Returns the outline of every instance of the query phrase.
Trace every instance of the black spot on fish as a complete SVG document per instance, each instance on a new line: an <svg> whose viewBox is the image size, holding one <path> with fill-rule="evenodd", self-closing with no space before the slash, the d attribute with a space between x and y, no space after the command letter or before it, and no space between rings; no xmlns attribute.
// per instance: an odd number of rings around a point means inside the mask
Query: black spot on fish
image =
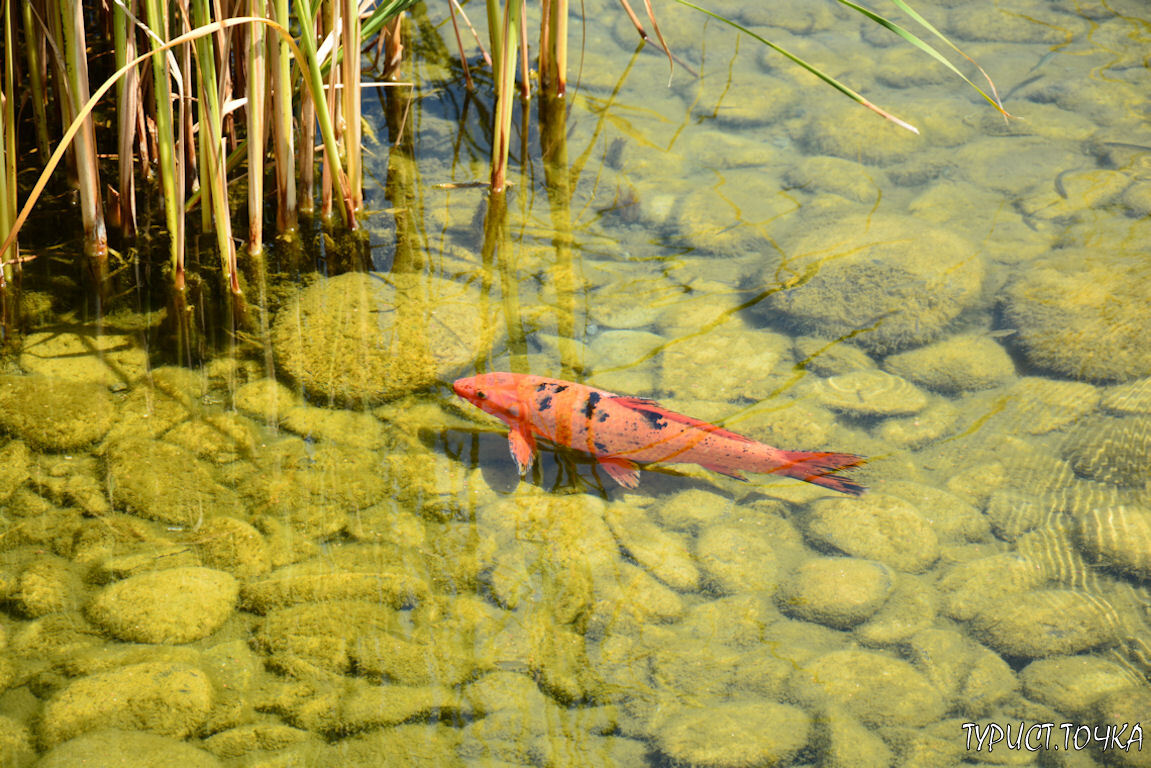
<svg viewBox="0 0 1151 768"><path fill-rule="evenodd" d="M538 411L545 411L551 407L552 401L552 396L549 394L541 399L538 404Z"/></svg>
<svg viewBox="0 0 1151 768"><path fill-rule="evenodd" d="M601 423L605 422L609 418L610 414L607 410L601 412L597 415L596 420Z"/></svg>
<svg viewBox="0 0 1151 768"><path fill-rule="evenodd" d="M636 411L645 418L651 427L658 430L665 428L667 423L662 414L650 410L637 408Z"/></svg>
<svg viewBox="0 0 1151 768"><path fill-rule="evenodd" d="M607 446L599 441L594 441L594 445L598 453L605 454L610 452Z"/></svg>
<svg viewBox="0 0 1151 768"><path fill-rule="evenodd" d="M542 383L537 386L536 391L538 392L542 392L548 389L550 385L547 383Z"/></svg>
<svg viewBox="0 0 1151 768"><path fill-rule="evenodd" d="M598 403L601 398L600 394L596 392L591 392L588 396L587 402L585 406L584 413L585 417L590 419L592 416Z"/></svg>
<svg viewBox="0 0 1151 768"><path fill-rule="evenodd" d="M555 385L554 392L557 394L564 392L569 387L566 385Z"/></svg>

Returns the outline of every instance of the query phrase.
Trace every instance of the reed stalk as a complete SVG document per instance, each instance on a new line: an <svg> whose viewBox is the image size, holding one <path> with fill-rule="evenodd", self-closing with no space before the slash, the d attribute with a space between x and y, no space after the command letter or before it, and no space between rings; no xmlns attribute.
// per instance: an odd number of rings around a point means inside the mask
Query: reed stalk
<svg viewBox="0 0 1151 768"><path fill-rule="evenodd" d="M80 208L84 234L84 250L99 293L103 292L103 284L107 274L108 248L98 170L94 125L91 116L83 117L82 127L76 138L75 147L76 167L79 185ZM86 38L81 0L63 0L60 6L69 106L69 112L74 118L89 99Z"/></svg>
<svg viewBox="0 0 1151 768"><path fill-rule="evenodd" d="M211 206L219 256L233 296L241 295L235 248L232 235L226 173L224 140L219 90L219 82L216 69L216 50L210 35L196 38L195 47L199 75L198 88L200 109L199 130L205 151L201 165L206 168L208 202ZM193 17L196 27L204 27L212 21L207 0L192 0Z"/></svg>
<svg viewBox="0 0 1151 768"><path fill-rule="evenodd" d="M176 156L172 120L171 72L169 58L159 52L167 42L169 29L166 8L160 0L144 0L147 23L151 31L149 36L154 54L151 59L153 71L154 116L156 131L156 148L165 218L166 230L169 234L169 253L175 291L183 292L186 284L183 243L183 238L178 236L183 230L182 182L178 198L177 193Z"/></svg>
<svg viewBox="0 0 1151 768"><path fill-rule="evenodd" d="M7 241L16 217L15 98L15 78L14 74L15 38L10 2L4 2L3 15L4 63L2 87L0 87L0 164L0 237ZM18 246L14 240L11 245L0 251L0 349L7 347L13 338L17 322L16 312L17 302L14 288L15 273L19 266Z"/></svg>
<svg viewBox="0 0 1151 768"><path fill-rule="evenodd" d="M297 229L298 223L294 153L294 137L292 127L292 88L290 51L285 40L269 41L273 103L273 141L274 145L278 232L282 236ZM287 27L290 23L288 0L272 0L272 11L274 19L282 26Z"/></svg>
<svg viewBox="0 0 1151 768"><path fill-rule="evenodd" d="M523 0L505 0L503 22L498 35L498 55L496 39L493 39L493 61L497 63L496 76L496 108L492 146L490 190L494 193L502 193L506 185L507 162L509 154L513 105L515 98L515 78L516 54L519 43L520 21L524 4Z"/></svg>
<svg viewBox="0 0 1151 768"><path fill-rule="evenodd" d="M341 61L343 129L343 138L352 209L359 212L363 206L361 144L362 140L361 119L361 87L360 26L357 0L340 0L342 7L341 43L344 54ZM397 15L395 22L403 17Z"/></svg>
<svg viewBox="0 0 1151 768"><path fill-rule="evenodd" d="M325 167L331 168L333 178L339 186L343 204L341 208L344 224L350 229L357 229L356 215L351 204L351 192L340 159L330 111L326 100L313 98L313 103L325 150ZM314 94L323 94L323 82L317 52L314 21L315 15L311 2L307 0L296 0L294 7L300 26L300 43L307 66L306 77L309 81Z"/></svg>
<svg viewBox="0 0 1151 768"><path fill-rule="evenodd" d="M37 33L37 27L33 18L33 5L31 0L25 0L21 5L25 55L37 143L41 160L49 156L50 148L46 110L46 101L44 85L46 42L44 35Z"/></svg>
<svg viewBox="0 0 1151 768"><path fill-rule="evenodd" d="M118 148L117 159L119 175L118 197L119 213L119 226L122 237L129 239L134 237L136 229L134 158L133 144L136 133L136 117L139 92L139 82L137 69L133 66L119 83L116 90ZM119 4L113 4L113 28L116 69L123 68L127 62L136 58L136 41L135 28L131 25L124 7ZM129 11L134 17L137 12L137 0L131 0Z"/></svg>
<svg viewBox="0 0 1151 768"><path fill-rule="evenodd" d="M260 24L253 24L248 29L247 109L248 183L248 215L249 220L248 253L254 256L263 252L263 196L266 81L267 77L265 28ZM265 16L265 0L249 0L249 16Z"/></svg>

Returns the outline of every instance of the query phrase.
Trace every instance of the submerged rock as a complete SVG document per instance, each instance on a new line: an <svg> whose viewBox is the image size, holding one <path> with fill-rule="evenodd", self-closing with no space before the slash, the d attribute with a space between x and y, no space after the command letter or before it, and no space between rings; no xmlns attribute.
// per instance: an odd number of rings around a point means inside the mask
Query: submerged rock
<svg viewBox="0 0 1151 768"><path fill-rule="evenodd" d="M1149 477L1148 466L1151 455L1151 416L1136 416L1114 417L1099 415L1083 420L1068 432L1063 442L1063 454L1078 474L1097 480L1131 488L1143 487Z"/></svg>
<svg viewBox="0 0 1151 768"><path fill-rule="evenodd" d="M847 557L820 558L807 562L782 583L777 598L782 610L794 616L840 629L847 629L863 622L876 613L894 591L895 575L889 568L881 563Z"/></svg>
<svg viewBox="0 0 1151 768"><path fill-rule="evenodd" d="M44 706L40 722L40 737L45 746L51 747L88 731L109 727L145 730L159 735L183 738L194 732L207 719L214 700L214 691L207 673L188 665L162 662L150 662L131 665L77 679L55 694Z"/></svg>
<svg viewBox="0 0 1151 768"><path fill-rule="evenodd" d="M909 382L898 376L875 369L867 369L834 376L820 380L813 387L816 396L822 404L832 409L856 416L890 416L914 414L924 409L928 403L927 395Z"/></svg>
<svg viewBox="0 0 1151 768"><path fill-rule="evenodd" d="M903 726L920 727L938 720L946 710L946 704L938 689L908 663L881 653L859 650L841 650L820 656L796 671L790 682L791 693L800 701L813 706L840 705L869 726Z"/></svg>
<svg viewBox="0 0 1151 768"><path fill-rule="evenodd" d="M1112 661L1097 656L1081 655L1077 656L1057 656L1032 662L1021 673L1024 690L1028 697L1061 712L1081 717L1088 714L1093 703L1102 697L1115 692L1131 689L1141 685L1141 681L1129 670Z"/></svg>
<svg viewBox="0 0 1151 768"><path fill-rule="evenodd" d="M1104 599L1080 591L1063 589L1041 589L1017 595L1008 602L996 603L985 607L971 620L975 632L986 644L1005 655L1031 658L1079 652L1115 642L1120 630L1120 621L1114 607Z"/></svg>
<svg viewBox="0 0 1151 768"><path fill-rule="evenodd" d="M1074 534L1077 545L1096 563L1115 568L1141 579L1151 579L1151 512L1134 506L1115 506L1090 508L1075 518Z"/></svg>
<svg viewBox="0 0 1151 768"><path fill-rule="evenodd" d="M949 393L993 388L1006 383L1015 375L1014 365L1007 353L993 338L977 335L960 335L917 349L890 356L883 363L888 371L929 389Z"/></svg>
<svg viewBox="0 0 1151 768"><path fill-rule="evenodd" d="M105 386L89 382L78 382L40 376L25 376L3 375L0 379L0 428L22 438L34 449L45 451L70 451L90 444L102 438L112 426L116 417L113 401Z"/></svg>
<svg viewBox="0 0 1151 768"><path fill-rule="evenodd" d="M671 714L656 728L655 739L660 750L674 762L705 768L740 768L744 766L772 766L788 762L807 743L811 729L811 718L804 711L789 705L753 700L720 703L696 708L685 708Z"/></svg>
<svg viewBox="0 0 1151 768"><path fill-rule="evenodd" d="M349 273L314 283L279 312L270 338L282 370L311 397L324 402L351 405L374 405L454 378L470 363L485 354L498 336L497 324L484 315L484 303L476 286L425 275L366 273Z"/></svg>
<svg viewBox="0 0 1151 768"><path fill-rule="evenodd" d="M94 598L88 609L88 615L94 622L122 640L145 643L187 643L210 635L222 626L234 610L239 589L234 578L225 572L200 567L182 567L146 573L120 581L106 588Z"/></svg>
<svg viewBox="0 0 1151 768"><path fill-rule="evenodd" d="M761 311L786 313L796 324L817 334L837 338L853 334L852 341L870 350L884 354L935 340L962 311L974 305L981 293L985 271L982 258L966 240L951 231L924 227L921 222L895 217L871 219L859 216L814 230L798 241L788 267L796 277L795 284L775 293L757 306Z"/></svg>
<svg viewBox="0 0 1151 768"><path fill-rule="evenodd" d="M856 557L880 561L897 569L914 573L924 572L940 555L938 539L930 524L910 503L899 498L878 493L871 493L857 499L829 498L813 502L802 523L808 538L817 545L836 549Z"/></svg>
<svg viewBox="0 0 1151 768"><path fill-rule="evenodd" d="M1018 331L1015 337L1030 363L1067 377L1095 381L1124 381L1147 375L1151 367L1151 346L1146 342L1151 335L1151 268L1139 252L1102 254L1096 249L1064 249L1027 272L1008 288L1004 306L1006 322Z"/></svg>
<svg viewBox="0 0 1151 768"><path fill-rule="evenodd" d="M40 768L71 768L80 764L90 768L163 768L177 764L183 768L219 768L223 765L215 756L179 739L130 729L126 725L124 730L117 728L109 728L85 734L53 748L36 764Z"/></svg>

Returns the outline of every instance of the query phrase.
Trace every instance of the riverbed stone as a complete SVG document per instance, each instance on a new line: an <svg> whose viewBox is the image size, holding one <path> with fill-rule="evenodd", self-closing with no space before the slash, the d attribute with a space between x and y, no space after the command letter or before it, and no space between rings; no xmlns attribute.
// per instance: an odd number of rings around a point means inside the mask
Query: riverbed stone
<svg viewBox="0 0 1151 768"><path fill-rule="evenodd" d="M1151 415L1138 415L1115 417L1099 414L1082 420L1068 431L1063 441L1062 452L1077 474L1096 480L1130 488L1142 488L1148 479L1148 461L1151 456Z"/></svg>
<svg viewBox="0 0 1151 768"><path fill-rule="evenodd" d="M1055 252L1007 288L1004 304L1005 322L1018 331L1014 338L1031 364L1069 378L1101 382L1122 382L1145 376L1151 368L1151 346L1145 342L1151 334L1151 267L1141 253L1103 252L1096 248L1067 248Z"/></svg>
<svg viewBox="0 0 1151 768"><path fill-rule="evenodd" d="M104 386L121 386L146 372L148 365L148 351L141 338L130 333L108 332L108 328L100 330L93 326L66 326L28 334L24 339L20 357L20 368L34 374L77 382L92 383Z"/></svg>
<svg viewBox="0 0 1151 768"><path fill-rule="evenodd" d="M108 448L105 459L110 495L115 506L141 517L179 525L195 525L206 513L244 515L242 504L234 492L216 482L210 466L185 448L161 441L142 438L129 438L118 441Z"/></svg>
<svg viewBox="0 0 1151 768"><path fill-rule="evenodd" d="M969 620L985 607L1015 601L1017 595L1043 583L1046 577L1040 565L1015 553L1001 553L970 560L951 566L943 575L939 582L944 614L960 620Z"/></svg>
<svg viewBox="0 0 1151 768"><path fill-rule="evenodd" d="M86 732L108 727L145 730L159 735L183 738L195 731L207 718L214 700L214 690L207 674L193 666L164 662L147 662L127 666L77 679L68 684L45 703L40 722L40 737L45 746L52 747Z"/></svg>
<svg viewBox="0 0 1151 768"><path fill-rule="evenodd" d="M866 369L833 376L816 381L812 389L819 402L829 408L854 416L866 417L877 416L898 416L918 413L926 407L929 401L927 394L902 377L876 369Z"/></svg>
<svg viewBox="0 0 1151 768"><path fill-rule="evenodd" d="M186 643L209 636L223 625L235 608L238 592L236 579L223 571L197 567L181 567L141 574L110 585L97 595L88 608L88 615L93 621L120 639L131 642L154 643Z"/></svg>
<svg viewBox="0 0 1151 768"><path fill-rule="evenodd" d="M1015 375L1014 364L1003 347L991 338L983 335L963 334L917 349L889 356L883 363L888 371L934 391L950 393L994 388L1009 382Z"/></svg>
<svg viewBox="0 0 1151 768"><path fill-rule="evenodd" d="M778 582L777 569L778 559L770 537L765 529L749 523L723 523L707 528L699 537L696 547L696 554L704 574L704 580L709 588L721 594L731 594L753 591L774 590Z"/></svg>
<svg viewBox="0 0 1151 768"><path fill-rule="evenodd" d="M878 611L894 591L895 573L882 563L847 557L813 559L803 565L783 581L777 594L777 601L782 609L793 616L840 629L848 629L867 620Z"/></svg>
<svg viewBox="0 0 1151 768"><path fill-rule="evenodd" d="M491 349L499 324L487 316L478 286L421 274L350 273L317 281L279 311L270 338L282 371L317 402L350 405L373 405L456 378L468 365Z"/></svg>
<svg viewBox="0 0 1151 768"><path fill-rule="evenodd" d="M796 241L788 269L797 279L755 306L770 319L781 311L801 328L815 334L837 338L851 335L852 342L876 353L891 353L936 340L959 314L979 301L985 276L985 265L976 248L954 231L924 226L920 221L896 216L878 217L850 216L834 217L835 225L814 226Z"/></svg>
<svg viewBox="0 0 1151 768"><path fill-rule="evenodd" d="M726 768L738 766L771 766L786 763L807 743L811 730L811 718L802 710L789 705L755 700L727 702L694 708L684 708L668 716L656 730L655 739L660 751L675 762L705 768Z"/></svg>
<svg viewBox="0 0 1151 768"><path fill-rule="evenodd" d="M918 574L928 569L939 558L940 550L937 536L931 526L912 504L897 497L879 493L870 493L860 498L825 498L812 503L803 518L802 526L809 540L815 545L838 550L855 557L879 561L897 569Z"/></svg>
<svg viewBox="0 0 1151 768"><path fill-rule="evenodd" d="M223 765L215 756L179 739L141 731L116 728L106 728L90 732L54 747L36 763L37 768L69 768L80 765L90 768L165 768L176 765L186 768L219 768Z"/></svg>
<svg viewBox="0 0 1151 768"><path fill-rule="evenodd" d="M44 451L71 451L98 441L108 432L116 418L114 403L105 386L91 382L80 382L42 376L0 375L0 428L24 440L33 449Z"/></svg>
<svg viewBox="0 0 1151 768"><path fill-rule="evenodd" d="M977 636L990 647L1007 656L1034 658L1079 652L1106 645L1115 641L1120 631L1120 621L1114 607L1104 599L1084 592L1068 589L1039 589L1017 595L1013 599L985 606L971 621Z"/></svg>
<svg viewBox="0 0 1151 768"><path fill-rule="evenodd" d="M1102 697L1115 692L1129 690L1138 686L1141 682L1129 670L1113 661L1095 655L1077 655L1073 656L1055 656L1030 662L1021 672L1023 688L1028 697L1061 712L1081 717L1088 714L1093 703Z"/></svg>
<svg viewBox="0 0 1151 768"><path fill-rule="evenodd" d="M641 509L622 502L616 502L608 505L605 516L607 522L623 549L643 567L666 584L681 591L694 590L698 585L700 577L699 570L694 563L686 542L681 535L665 530L658 525Z"/></svg>
<svg viewBox="0 0 1151 768"><path fill-rule="evenodd" d="M921 727L939 719L946 710L946 702L936 687L907 662L878 652L859 650L839 650L819 656L793 673L790 685L791 693L798 701L813 706L824 706L829 703L839 705L866 724L874 727L887 726Z"/></svg>
<svg viewBox="0 0 1151 768"><path fill-rule="evenodd" d="M1093 562L1106 567L1111 567L1140 579L1151 580L1151 511L1134 505L1091 506L1075 517L1073 525L1074 538L1079 547Z"/></svg>

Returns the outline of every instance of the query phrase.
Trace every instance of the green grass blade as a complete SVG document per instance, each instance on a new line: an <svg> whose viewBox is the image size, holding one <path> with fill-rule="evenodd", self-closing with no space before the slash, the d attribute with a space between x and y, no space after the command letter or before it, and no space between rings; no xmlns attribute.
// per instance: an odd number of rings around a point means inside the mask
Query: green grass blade
<svg viewBox="0 0 1151 768"><path fill-rule="evenodd" d="M944 65L974 89L1003 115L1008 116L996 98L991 97L974 83L934 48L901 26L849 0L836 0L842 4L860 13L876 23L890 30ZM943 39L948 40L915 13L914 18ZM898 0L892 0L904 8L909 8ZM952 44L953 48L966 57L961 51Z"/></svg>
<svg viewBox="0 0 1151 768"><path fill-rule="evenodd" d="M686 0L674 0L679 4L692 8L739 30L779 53L853 100L899 126L918 135L918 129L909 123L879 107L849 87L778 45L762 37L740 24Z"/></svg>

